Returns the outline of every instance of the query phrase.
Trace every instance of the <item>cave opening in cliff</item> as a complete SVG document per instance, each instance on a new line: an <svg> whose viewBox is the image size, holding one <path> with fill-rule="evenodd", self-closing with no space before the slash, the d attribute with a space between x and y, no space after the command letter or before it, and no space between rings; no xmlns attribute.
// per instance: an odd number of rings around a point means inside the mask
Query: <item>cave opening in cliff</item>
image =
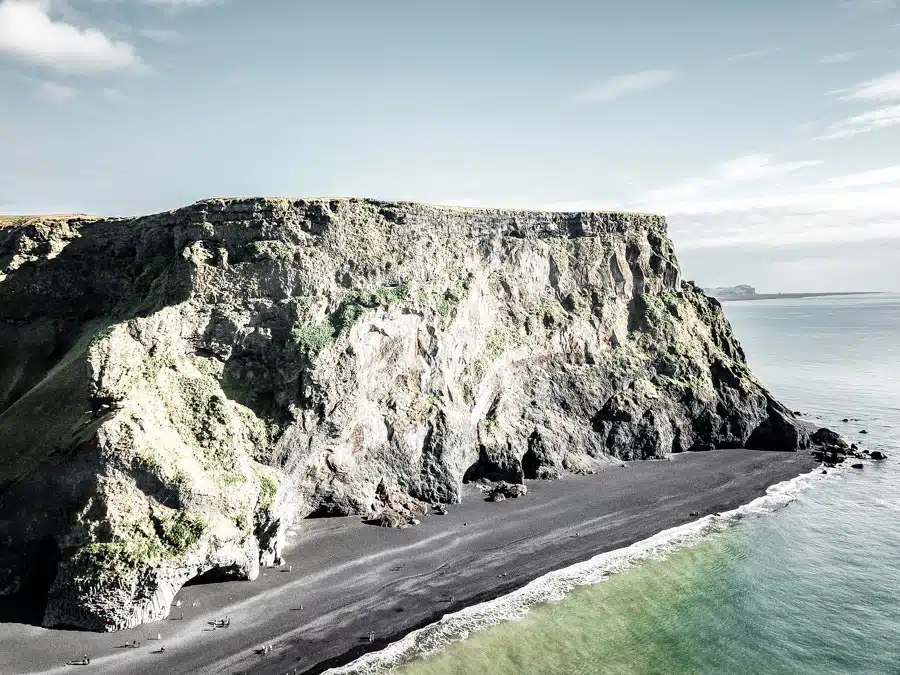
<svg viewBox="0 0 900 675"><path fill-rule="evenodd" d="M505 453L494 455L488 453L485 447L481 446L478 460L468 467L463 477L463 483L472 483L480 480L495 481L505 481L511 483L520 483L524 480L522 463L513 455Z"/></svg>
<svg viewBox="0 0 900 675"><path fill-rule="evenodd" d="M60 550L52 537L46 537L37 547L23 577L21 587L16 593L0 596L0 623L19 623L40 626L45 612L49 591L56 577L61 556Z"/></svg>
<svg viewBox="0 0 900 675"><path fill-rule="evenodd" d="M239 565L224 567L214 567L200 574L193 577L186 582L183 587L213 584L231 581L247 579L245 570Z"/></svg>
<svg viewBox="0 0 900 675"><path fill-rule="evenodd" d="M347 504L342 502L333 495L329 494L321 498L321 499L316 507L305 517L309 519L329 518L342 517L351 515L352 511Z"/></svg>
<svg viewBox="0 0 900 675"><path fill-rule="evenodd" d="M524 455L522 459L522 466L524 478L529 479L534 479L538 478L538 473L542 465L542 464L537 454L533 448L529 448Z"/></svg>

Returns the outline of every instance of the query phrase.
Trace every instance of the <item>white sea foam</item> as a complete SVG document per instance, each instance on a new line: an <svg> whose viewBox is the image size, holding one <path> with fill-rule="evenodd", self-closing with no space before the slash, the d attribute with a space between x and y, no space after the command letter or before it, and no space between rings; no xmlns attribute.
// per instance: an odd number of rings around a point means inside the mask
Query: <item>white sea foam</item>
<svg viewBox="0 0 900 675"><path fill-rule="evenodd" d="M624 548L600 554L588 560L542 576L510 594L443 616L439 621L412 632L380 651L368 653L348 665L327 670L325 675L382 675L413 659L430 655L450 644L467 638L470 633L481 631L505 621L520 619L536 604L563 600L574 587L602 582L613 574L625 571L647 560L663 558L672 551L693 546L709 534L721 531L745 517L765 514L781 508L793 501L798 493L814 483L842 473L834 468L825 477L819 468L790 480L770 486L765 495L733 510L703 517L689 523L663 531L651 537Z"/></svg>

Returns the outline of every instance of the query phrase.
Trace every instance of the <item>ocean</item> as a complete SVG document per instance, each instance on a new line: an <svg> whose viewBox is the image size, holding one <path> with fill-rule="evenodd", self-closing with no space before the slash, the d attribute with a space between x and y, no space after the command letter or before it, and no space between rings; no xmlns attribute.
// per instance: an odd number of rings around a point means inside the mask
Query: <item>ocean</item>
<svg viewBox="0 0 900 675"><path fill-rule="evenodd" d="M888 461L867 463L862 471L847 468L824 476L817 472L772 488L769 495L735 512L704 518L623 551L613 552L540 579L512 595L451 615L340 672L393 672L405 675L496 674L716 674L845 673L900 674L900 295L875 295L725 303L724 308L757 376L783 403L869 449L887 452Z"/></svg>

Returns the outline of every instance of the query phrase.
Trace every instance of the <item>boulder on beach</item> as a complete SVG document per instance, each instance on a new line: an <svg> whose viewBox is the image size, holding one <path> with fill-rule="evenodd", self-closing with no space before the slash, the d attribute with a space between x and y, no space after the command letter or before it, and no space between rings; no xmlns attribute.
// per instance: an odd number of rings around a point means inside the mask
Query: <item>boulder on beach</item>
<svg viewBox="0 0 900 675"><path fill-rule="evenodd" d="M419 524L421 517L425 516L427 512L426 504L395 487L389 487L383 478L376 489L376 501L372 508L372 515L368 522L384 527L405 527Z"/></svg>
<svg viewBox="0 0 900 675"><path fill-rule="evenodd" d="M522 484L514 484L506 482L501 482L489 489L487 499L490 501L501 501L510 498L516 498L524 496L527 492L526 486Z"/></svg>
<svg viewBox="0 0 900 675"><path fill-rule="evenodd" d="M403 516L393 509L387 507L382 509L370 519L370 522L381 527L398 528L408 527L410 524L409 519Z"/></svg>

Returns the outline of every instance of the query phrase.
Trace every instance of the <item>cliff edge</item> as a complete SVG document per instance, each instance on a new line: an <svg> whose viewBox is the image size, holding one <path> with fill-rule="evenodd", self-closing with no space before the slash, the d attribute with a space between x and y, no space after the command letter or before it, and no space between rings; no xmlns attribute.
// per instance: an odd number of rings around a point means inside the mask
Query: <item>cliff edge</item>
<svg viewBox="0 0 900 675"><path fill-rule="evenodd" d="M263 565L279 562L287 524L301 517L359 514L402 526L424 513L426 504L457 502L463 482L482 480L511 482L589 472L624 459L655 459L690 450L748 447L795 451L811 444L805 428L752 375L719 305L682 276L662 217L641 214L561 213L466 209L358 199L215 199L170 212L133 219L37 219L0 229L0 575L0 595L38 588L48 595L43 623L113 631L166 617L177 589L200 574L252 580Z"/></svg>

